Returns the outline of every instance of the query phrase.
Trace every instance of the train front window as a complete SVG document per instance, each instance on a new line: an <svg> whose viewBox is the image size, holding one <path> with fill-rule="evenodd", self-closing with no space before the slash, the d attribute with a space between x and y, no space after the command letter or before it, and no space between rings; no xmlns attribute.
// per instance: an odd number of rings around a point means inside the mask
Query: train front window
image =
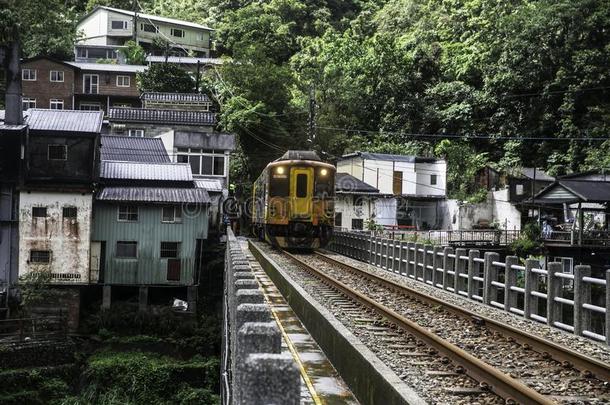
<svg viewBox="0 0 610 405"><path fill-rule="evenodd" d="M296 197L299 198L303 198L307 197L307 175L305 174L298 174L296 177Z"/></svg>
<svg viewBox="0 0 610 405"><path fill-rule="evenodd" d="M333 182L331 178L321 179L323 178L317 178L315 186L315 196L323 198L330 197L333 195Z"/></svg>
<svg viewBox="0 0 610 405"><path fill-rule="evenodd" d="M282 176L273 175L269 182L269 197L289 197L289 180L287 175L280 175Z"/></svg>

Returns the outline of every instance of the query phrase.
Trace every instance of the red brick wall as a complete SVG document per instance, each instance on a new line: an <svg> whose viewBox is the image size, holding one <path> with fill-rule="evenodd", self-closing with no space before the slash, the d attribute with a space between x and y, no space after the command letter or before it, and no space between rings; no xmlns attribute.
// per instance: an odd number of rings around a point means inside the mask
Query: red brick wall
<svg viewBox="0 0 610 405"><path fill-rule="evenodd" d="M36 98L36 108L50 108L50 99L62 99L64 102L64 109L73 109L72 100L74 81L74 68L48 59L38 59L22 63L22 69L36 69L36 81L22 81L22 91L23 97ZM50 82L50 70L58 70L64 72L64 82Z"/></svg>

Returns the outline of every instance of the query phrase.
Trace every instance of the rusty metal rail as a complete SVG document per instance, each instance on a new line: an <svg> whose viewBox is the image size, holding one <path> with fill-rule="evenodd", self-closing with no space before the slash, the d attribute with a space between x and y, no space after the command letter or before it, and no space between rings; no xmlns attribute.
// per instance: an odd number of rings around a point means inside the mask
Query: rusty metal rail
<svg viewBox="0 0 610 405"><path fill-rule="evenodd" d="M456 315L483 323L488 328L513 339L517 342L545 356L549 356L558 361L570 365L585 374L593 375L601 380L610 381L610 365L599 360L587 356L543 338L521 330L488 317L472 312L453 304L444 301L403 285L342 262L319 252L314 252L318 257L334 265L339 266L349 271L368 278L376 282L434 306L440 306Z"/></svg>
<svg viewBox="0 0 610 405"><path fill-rule="evenodd" d="M521 404L552 404L553 401L518 381L468 353L457 346L443 339L397 313L391 309L371 299L341 282L314 268L297 257L285 251L284 253L313 275L317 277L328 285L367 307L371 309L433 348L464 369L465 373L498 395L506 399ZM347 269L348 265L336 262Z"/></svg>

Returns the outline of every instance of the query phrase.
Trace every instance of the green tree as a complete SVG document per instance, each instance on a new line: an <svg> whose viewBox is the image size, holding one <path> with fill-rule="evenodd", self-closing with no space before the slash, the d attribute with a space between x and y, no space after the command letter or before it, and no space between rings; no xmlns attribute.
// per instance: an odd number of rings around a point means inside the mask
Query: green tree
<svg viewBox="0 0 610 405"><path fill-rule="evenodd" d="M195 89L195 81L188 73L175 64L160 63L151 65L146 71L137 74L137 81L139 90L143 92L193 92Z"/></svg>
<svg viewBox="0 0 610 405"><path fill-rule="evenodd" d="M134 65L144 65L146 62L146 54L144 49L138 44L134 40L130 40L125 43L125 47L120 49L121 54L123 55L127 64Z"/></svg>

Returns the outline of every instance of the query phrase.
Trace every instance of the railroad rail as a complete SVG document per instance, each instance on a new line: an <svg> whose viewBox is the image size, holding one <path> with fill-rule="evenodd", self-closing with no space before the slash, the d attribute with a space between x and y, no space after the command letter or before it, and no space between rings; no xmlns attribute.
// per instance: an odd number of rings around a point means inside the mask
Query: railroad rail
<svg viewBox="0 0 610 405"><path fill-rule="evenodd" d="M480 386L488 389L506 399L521 403L553 403L552 398L540 393L456 345L442 338L392 309L311 265L301 258L286 252L283 252L309 273L320 279L326 285L375 312L431 347L460 367L467 375L480 382ZM571 366L583 372L585 376L595 375L598 379L606 381L610 378L610 370L608 365L556 344L488 318L475 314L457 306L429 296L384 278L334 259L317 252L315 257L358 276L363 277L395 292L431 306L439 307L461 318L467 319L520 343L525 350L531 349L541 354L545 358L551 358L560 362L565 366Z"/></svg>

